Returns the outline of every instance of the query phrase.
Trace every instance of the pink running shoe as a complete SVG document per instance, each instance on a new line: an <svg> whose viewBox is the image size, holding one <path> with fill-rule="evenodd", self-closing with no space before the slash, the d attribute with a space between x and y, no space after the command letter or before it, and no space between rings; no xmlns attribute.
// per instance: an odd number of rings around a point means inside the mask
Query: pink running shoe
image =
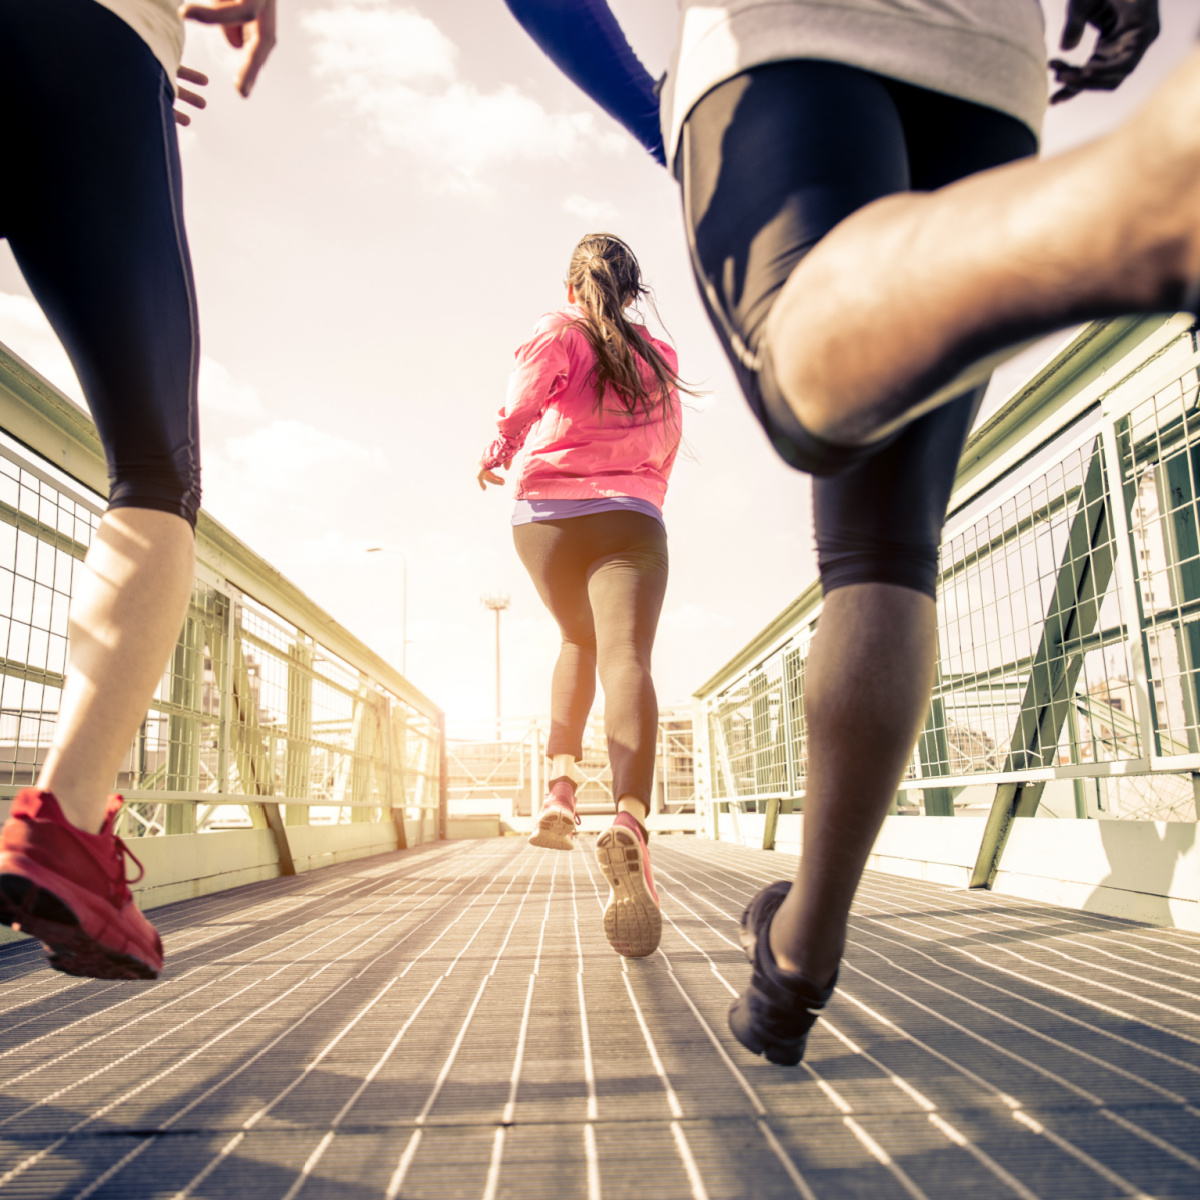
<svg viewBox="0 0 1200 1200"><path fill-rule="evenodd" d="M614 950L627 957L646 957L656 950L661 939L662 923L659 901L654 885L643 828L630 813L619 812L611 827L599 837L596 851L598 863L612 891L604 915L604 926L607 939Z"/></svg>
<svg viewBox="0 0 1200 1200"><path fill-rule="evenodd" d="M545 848L570 851L575 848L576 828L582 821L576 812L575 785L569 777L561 776L551 782L534 830L528 840L530 845Z"/></svg>
<svg viewBox="0 0 1200 1200"><path fill-rule="evenodd" d="M125 876L125 856L142 866L112 830L123 801L119 795L109 795L105 818L99 834L90 834L67 822L53 794L28 787L14 798L9 819L0 831L0 922L43 941L52 967L67 974L109 979L155 979L163 966L163 947L156 931L134 903Z"/></svg>

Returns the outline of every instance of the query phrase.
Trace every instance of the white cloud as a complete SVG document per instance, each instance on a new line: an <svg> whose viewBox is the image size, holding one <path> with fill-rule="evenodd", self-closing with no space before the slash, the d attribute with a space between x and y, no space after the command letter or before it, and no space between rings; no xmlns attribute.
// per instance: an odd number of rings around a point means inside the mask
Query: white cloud
<svg viewBox="0 0 1200 1200"><path fill-rule="evenodd" d="M457 76L457 49L432 21L413 9L355 0L305 15L301 20L313 43L316 75L325 81L329 97L364 120L367 132L381 145L410 153L429 166L428 181L441 190L477 190L484 171L499 164L574 156L587 147L622 153L627 139L599 129L592 113L551 113L510 84L488 92Z"/></svg>
<svg viewBox="0 0 1200 1200"><path fill-rule="evenodd" d="M66 353L39 306L29 297L0 293L0 340L50 382L79 403L83 403L81 389Z"/></svg>
<svg viewBox="0 0 1200 1200"><path fill-rule="evenodd" d="M311 481L324 478L324 473L385 467L386 459L381 451L364 447L324 430L290 419L280 419L244 435L229 438L222 449L222 456L235 471L253 472L256 478L284 488L293 483L304 485L303 495L311 495Z"/></svg>
<svg viewBox="0 0 1200 1200"><path fill-rule="evenodd" d="M695 604L687 603L677 607L666 609L661 616L660 627L664 632L681 633L692 635L728 629L735 625L734 619L726 613L709 610Z"/></svg>
<svg viewBox="0 0 1200 1200"><path fill-rule="evenodd" d="M84 404L82 391L65 350L38 304L29 297L0 293L0 340L55 386L79 403ZM235 380L226 367L208 356L202 356L199 375L199 402L203 415L219 414L253 420L265 419L267 414L254 388Z"/></svg>
<svg viewBox="0 0 1200 1200"><path fill-rule="evenodd" d="M314 38L315 70L320 77L343 78L359 74L374 82L453 81L456 75L457 48L438 28L434 22L411 9L393 10L381 5L366 6L360 2L317 11L302 18L304 27Z"/></svg>
<svg viewBox="0 0 1200 1200"><path fill-rule="evenodd" d="M225 366L210 357L202 355L199 374L199 402L202 415L217 414L239 417L249 420L263 420L268 415L254 387L236 380Z"/></svg>
<svg viewBox="0 0 1200 1200"><path fill-rule="evenodd" d="M618 215L615 206L605 201L597 201L576 193L565 198L562 204L563 211L596 225L614 221Z"/></svg>

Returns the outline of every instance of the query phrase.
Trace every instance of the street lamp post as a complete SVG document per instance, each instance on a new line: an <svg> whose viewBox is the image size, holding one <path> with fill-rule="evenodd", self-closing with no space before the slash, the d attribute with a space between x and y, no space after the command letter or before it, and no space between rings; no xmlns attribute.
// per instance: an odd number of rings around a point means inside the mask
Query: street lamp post
<svg viewBox="0 0 1200 1200"><path fill-rule="evenodd" d="M501 704L501 662L500 617L501 612L509 608L511 603L511 598L508 594L494 592L484 594L481 598L481 603L495 613L495 677L496 739L498 743L502 741Z"/></svg>
<svg viewBox="0 0 1200 1200"><path fill-rule="evenodd" d="M403 551L379 546L367 548L367 554L380 553L394 554L401 557L403 566L402 585L402 651L401 674L407 678L407 646L409 641L407 637L407 556Z"/></svg>

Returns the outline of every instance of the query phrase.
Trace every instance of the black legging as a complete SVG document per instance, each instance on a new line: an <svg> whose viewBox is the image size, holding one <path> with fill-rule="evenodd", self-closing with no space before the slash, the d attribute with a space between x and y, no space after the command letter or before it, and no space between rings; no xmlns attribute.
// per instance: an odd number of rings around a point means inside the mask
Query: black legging
<svg viewBox="0 0 1200 1200"><path fill-rule="evenodd" d="M28 285L69 354L104 446L110 480L109 508L138 507L173 513L195 525L201 495L196 392L199 344L191 264L183 225L182 190L171 81L144 41L118 15L92 0L0 0L0 135L3 139L3 164L0 168L0 237L6 237Z"/></svg>
<svg viewBox="0 0 1200 1200"><path fill-rule="evenodd" d="M759 374L755 361L761 330L790 273L812 247L841 220L878 197L910 189L935 189L975 172L1035 153L1037 139L1020 121L997 111L833 62L793 60L753 68L715 87L694 107L686 122L677 163L695 271L711 318L750 405L782 457L800 469L814 470L812 454L790 409ZM866 582L890 583L935 595L941 530L962 447L982 396L982 387L919 419L856 465L813 481L814 517L821 577L825 590ZM843 465L834 461L814 464L818 473Z"/></svg>
<svg viewBox="0 0 1200 1200"><path fill-rule="evenodd" d="M552 678L551 730L546 753L583 758L582 739L595 694L597 669L605 697L605 722L614 800L633 795L650 807L658 726L658 707L651 675L651 654L668 578L667 538L662 523L642 513L616 510L559 520L530 522L512 527L516 550L562 634L562 645Z"/></svg>

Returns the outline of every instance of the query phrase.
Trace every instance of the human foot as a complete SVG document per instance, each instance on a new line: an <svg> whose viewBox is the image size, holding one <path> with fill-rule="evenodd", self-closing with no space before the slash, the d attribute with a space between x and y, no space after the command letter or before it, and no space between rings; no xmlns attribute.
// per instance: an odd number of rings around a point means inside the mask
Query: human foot
<svg viewBox="0 0 1200 1200"><path fill-rule="evenodd" d="M53 793L29 788L14 797L9 818L0 832L0 922L43 941L52 967L67 974L112 979L156 979L163 962L162 944L156 931L134 903L125 876L125 857L134 858L112 829L123 799L110 795L101 832L92 835L68 823Z"/></svg>
<svg viewBox="0 0 1200 1200"><path fill-rule="evenodd" d="M661 939L662 923L658 896L654 886L644 829L630 813L620 811L611 826L597 841L597 861L612 891L604 915L605 934L612 948L626 957L644 957L654 953Z"/></svg>
<svg viewBox="0 0 1200 1200"><path fill-rule="evenodd" d="M576 785L569 777L563 776L551 781L533 832L528 840L529 844L537 847L569 851L575 849L576 827L582 822L576 811Z"/></svg>
<svg viewBox="0 0 1200 1200"><path fill-rule="evenodd" d="M729 1028L744 1047L778 1065L797 1065L803 1056L809 1032L833 992L837 974L826 988L820 988L797 973L783 970L776 962L769 943L770 923L791 888L790 882L781 881L772 884L758 892L742 914L740 941L753 967L750 985L731 1005L728 1015Z"/></svg>

